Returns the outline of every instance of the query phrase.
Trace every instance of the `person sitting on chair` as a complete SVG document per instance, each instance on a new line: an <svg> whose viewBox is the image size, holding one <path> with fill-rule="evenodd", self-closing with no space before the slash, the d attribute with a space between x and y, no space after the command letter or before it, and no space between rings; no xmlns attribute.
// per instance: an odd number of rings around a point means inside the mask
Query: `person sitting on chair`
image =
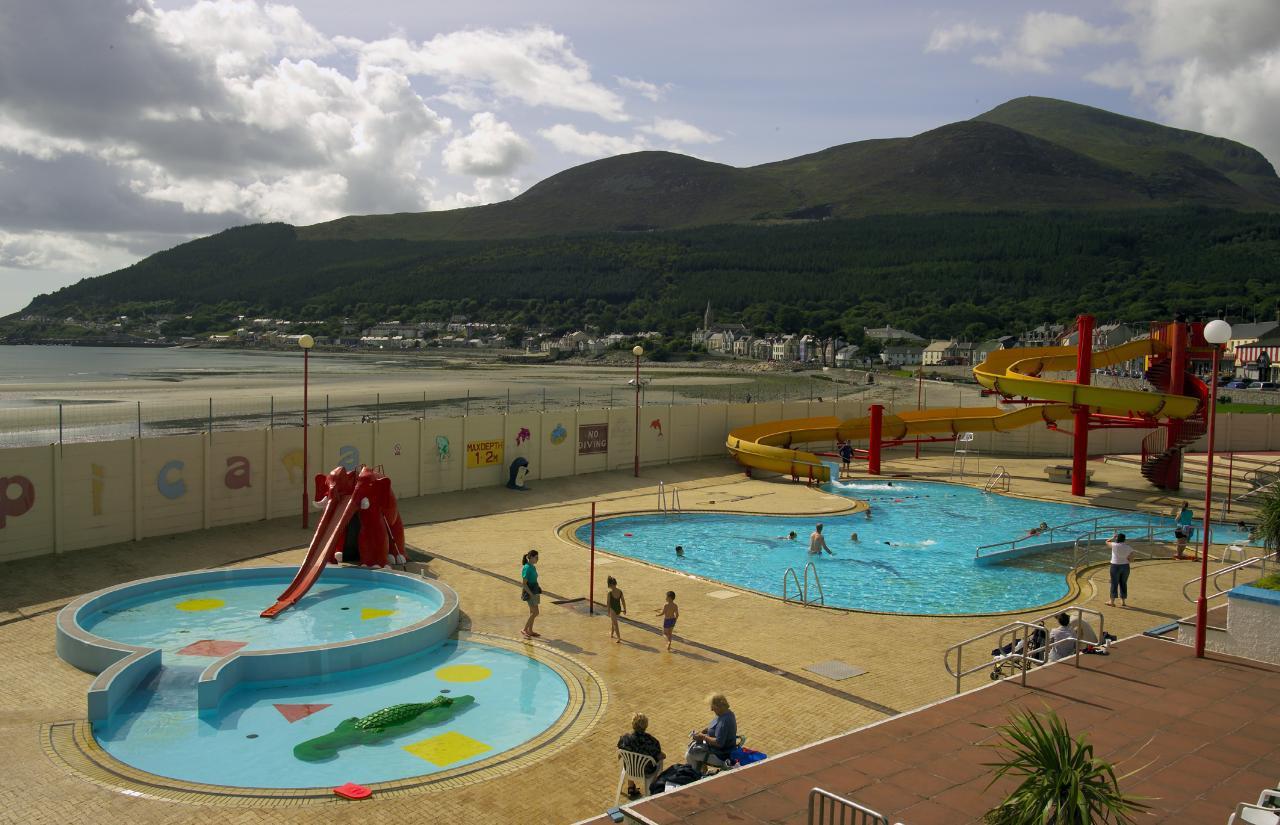
<svg viewBox="0 0 1280 825"><path fill-rule="evenodd" d="M722 694L716 693L709 698L710 709L717 716L703 731L690 733L691 743L686 755L686 764L701 772L708 765L715 767L724 767L737 742L736 718L729 705L727 698Z"/></svg>
<svg viewBox="0 0 1280 825"><path fill-rule="evenodd" d="M617 745L619 751L628 751L648 756L655 760L655 765L644 779L646 788L662 770L665 757L658 740L647 732L648 717L641 713L634 713L632 720L632 732L621 735ZM629 784L627 791L629 798L638 798L642 793L632 780Z"/></svg>

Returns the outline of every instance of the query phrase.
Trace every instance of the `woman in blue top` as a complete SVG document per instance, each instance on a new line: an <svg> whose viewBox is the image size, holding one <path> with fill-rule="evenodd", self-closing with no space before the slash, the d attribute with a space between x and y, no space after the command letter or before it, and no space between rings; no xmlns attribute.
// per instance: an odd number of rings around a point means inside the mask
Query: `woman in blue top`
<svg viewBox="0 0 1280 825"><path fill-rule="evenodd" d="M528 603L529 615L521 634L527 638L531 638L540 636L533 628L535 620L539 613L539 603L542 590L538 583L537 563L538 559L538 550L531 550L522 557L522 568L521 572L522 586L522 599Z"/></svg>
<svg viewBox="0 0 1280 825"><path fill-rule="evenodd" d="M707 763L717 767L723 767L737 744L736 718L729 705L727 698L722 694L713 694L709 700L711 710L717 716L704 731L691 733L691 744L686 755L687 765L701 771Z"/></svg>
<svg viewBox="0 0 1280 825"><path fill-rule="evenodd" d="M1193 513L1187 502L1183 502L1175 520L1176 558L1181 559L1185 558L1184 553L1188 543L1194 532L1193 522L1194 518ZM1198 555L1193 548L1192 555L1193 561Z"/></svg>

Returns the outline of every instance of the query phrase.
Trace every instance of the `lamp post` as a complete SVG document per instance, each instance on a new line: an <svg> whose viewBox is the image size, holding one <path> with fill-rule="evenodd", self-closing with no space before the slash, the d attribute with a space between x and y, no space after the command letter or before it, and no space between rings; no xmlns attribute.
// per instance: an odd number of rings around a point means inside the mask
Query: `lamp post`
<svg viewBox="0 0 1280 825"><path fill-rule="evenodd" d="M1218 383L1221 348L1230 339L1232 332L1230 325L1225 320L1215 319L1206 324L1203 331L1204 338L1213 347L1211 381L1208 403L1208 436L1206 464L1206 480L1202 529L1201 566L1199 596L1197 601L1195 655L1202 659L1204 655L1207 626L1207 599L1206 594L1211 502L1213 478L1213 463Z"/></svg>
<svg viewBox="0 0 1280 825"><path fill-rule="evenodd" d="M314 338L308 334L304 334L297 340L304 353L304 394L303 425L302 498L302 528L305 530L309 528L308 474L308 406L309 384L309 353L315 343Z"/></svg>
<svg viewBox="0 0 1280 825"><path fill-rule="evenodd" d="M644 352L642 345L635 345L632 350L635 360L635 433L634 476L638 479L640 466L639 449L640 415L640 359Z"/></svg>

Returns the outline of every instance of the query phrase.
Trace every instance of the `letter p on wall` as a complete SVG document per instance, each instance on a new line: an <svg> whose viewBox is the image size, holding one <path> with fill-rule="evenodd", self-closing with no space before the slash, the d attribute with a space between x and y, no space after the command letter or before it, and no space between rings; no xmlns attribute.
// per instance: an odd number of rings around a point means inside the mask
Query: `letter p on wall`
<svg viewBox="0 0 1280 825"><path fill-rule="evenodd" d="M0 529L5 528L8 517L16 517L26 514L35 504L35 489L33 483L24 476L16 475L8 477L0 477Z"/></svg>

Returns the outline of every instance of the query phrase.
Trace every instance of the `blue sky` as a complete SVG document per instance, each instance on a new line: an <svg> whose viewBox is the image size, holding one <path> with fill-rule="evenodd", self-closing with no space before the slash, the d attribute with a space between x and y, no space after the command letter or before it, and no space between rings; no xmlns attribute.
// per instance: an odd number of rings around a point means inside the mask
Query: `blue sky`
<svg viewBox="0 0 1280 825"><path fill-rule="evenodd" d="M452 208L507 199L561 169L599 157L642 149L668 149L738 166L778 160L854 140L909 135L970 117L1021 94L1057 97L1240 140L1280 160L1280 3L1270 0L1083 0L1079 2L700 2L592 3L575 1L428 3L395 0L262 2L243 0L0 0L0 314L15 311L40 292L127 265L157 250L233 225L268 220L307 224L347 214Z"/></svg>

